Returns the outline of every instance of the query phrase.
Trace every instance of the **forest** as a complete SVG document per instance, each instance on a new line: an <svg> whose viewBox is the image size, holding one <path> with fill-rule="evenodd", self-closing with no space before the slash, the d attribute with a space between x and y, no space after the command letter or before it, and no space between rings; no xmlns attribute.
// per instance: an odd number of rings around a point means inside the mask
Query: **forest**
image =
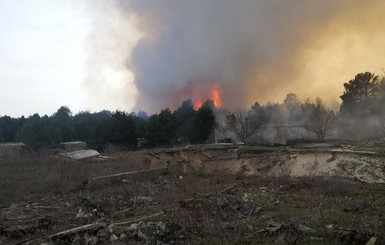
<svg viewBox="0 0 385 245"><path fill-rule="evenodd" d="M328 109L320 98L308 99L301 101L295 93L289 93L281 103L270 102L262 106L257 101L248 111L240 110L231 112L222 108L216 108L211 100L206 101L198 110L194 110L192 99L185 100L176 110L172 111L168 108L150 116L145 112L131 113L120 111L81 112L73 114L69 108L65 106L60 107L54 114L41 116L37 114L28 117L12 118L6 115L0 117L0 142L23 142L32 150L57 146L61 142L78 140L85 141L90 146L100 150L110 144L122 147L126 149L135 149L145 147L169 147L179 145L205 143L216 127L222 127L236 134L239 140L248 143L268 143L273 132L279 132L287 137L287 130L299 131L296 137L312 139L321 141L327 139L346 139L355 140L382 139L385 133L385 110L383 106L385 102L385 79L371 72L358 73L354 78L344 84L345 89L340 98L342 102L338 111Z"/></svg>

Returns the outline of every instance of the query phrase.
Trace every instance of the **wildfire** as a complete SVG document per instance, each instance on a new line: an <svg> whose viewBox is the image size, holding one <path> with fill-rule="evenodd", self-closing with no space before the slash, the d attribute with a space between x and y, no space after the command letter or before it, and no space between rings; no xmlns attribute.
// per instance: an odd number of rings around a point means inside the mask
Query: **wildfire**
<svg viewBox="0 0 385 245"><path fill-rule="evenodd" d="M218 85L214 85L210 91L209 100L212 100L215 107L215 108L219 108L222 106L222 102L221 95L219 90L219 86ZM203 104L203 101L201 100L197 100L196 102L195 100L193 107L196 111L200 109Z"/></svg>
<svg viewBox="0 0 385 245"><path fill-rule="evenodd" d="M218 108L220 108L222 104L222 102L220 93L218 85L214 85L212 89L211 88L210 98L213 102L215 107Z"/></svg>
<svg viewBox="0 0 385 245"><path fill-rule="evenodd" d="M195 100L193 107L194 110L196 111L200 109L203 104L204 103L200 100L196 101Z"/></svg>

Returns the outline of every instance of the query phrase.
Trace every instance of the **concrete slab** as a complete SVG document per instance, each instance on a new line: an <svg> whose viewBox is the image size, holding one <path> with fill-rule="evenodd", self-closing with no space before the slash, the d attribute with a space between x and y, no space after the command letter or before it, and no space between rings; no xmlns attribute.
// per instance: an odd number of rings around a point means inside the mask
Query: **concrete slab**
<svg viewBox="0 0 385 245"><path fill-rule="evenodd" d="M81 160L96 157L100 156L100 154L98 151L94 150L80 150L76 151L63 153L59 153L59 155L65 157L76 160Z"/></svg>

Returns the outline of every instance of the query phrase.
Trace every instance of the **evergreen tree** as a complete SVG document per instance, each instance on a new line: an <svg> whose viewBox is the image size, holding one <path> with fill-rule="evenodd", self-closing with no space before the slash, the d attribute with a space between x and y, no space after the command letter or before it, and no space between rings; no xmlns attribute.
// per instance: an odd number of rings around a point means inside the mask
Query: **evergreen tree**
<svg viewBox="0 0 385 245"><path fill-rule="evenodd" d="M197 112L194 118L192 126L192 130L191 137L192 143L202 143L206 141L209 136L213 131L216 125L215 116L212 108L214 108L213 103L212 101L206 101L202 106Z"/></svg>

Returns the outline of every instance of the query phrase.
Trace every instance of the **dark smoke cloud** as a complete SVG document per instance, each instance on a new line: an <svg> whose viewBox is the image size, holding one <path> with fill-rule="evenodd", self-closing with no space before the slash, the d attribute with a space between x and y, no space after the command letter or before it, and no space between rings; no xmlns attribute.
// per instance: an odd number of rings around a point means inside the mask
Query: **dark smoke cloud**
<svg viewBox="0 0 385 245"><path fill-rule="evenodd" d="M137 90L136 107L156 112L165 107L175 108L184 100L190 98L198 98L207 96L213 84L218 84L222 93L224 106L231 108L245 107L258 100L264 101L282 99L284 95L294 89L301 97L301 89L306 90L301 84L304 80L295 80L302 68L298 61L298 54L307 48L307 40L318 33L320 29L333 25L335 19L344 14L354 12L363 7L361 1L327 0L323 1L295 0L243 0L239 1L229 0L192 1L168 0L163 1L151 0L136 0L126 1L120 0L108 5L116 11L106 11L105 18L116 22L121 30L108 33L117 39L126 38L124 34L128 18L135 17L138 29L144 35L125 56L126 68L134 73ZM374 6L378 1L365 1L365 6ZM97 1L103 3L103 9L107 6L106 1ZM308 85L315 88L313 92L317 90L317 86ZM123 50L114 50L120 54ZM108 24L101 27L108 28Z"/></svg>

